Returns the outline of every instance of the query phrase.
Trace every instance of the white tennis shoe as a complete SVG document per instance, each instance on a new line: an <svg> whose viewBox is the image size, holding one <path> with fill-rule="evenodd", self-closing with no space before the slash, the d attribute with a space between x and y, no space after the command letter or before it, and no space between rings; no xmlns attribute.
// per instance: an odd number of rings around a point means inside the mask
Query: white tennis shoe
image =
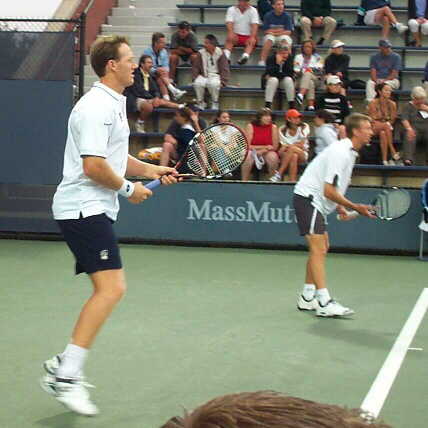
<svg viewBox="0 0 428 428"><path fill-rule="evenodd" d="M48 360L43 364L46 374L41 378L40 382L41 388L70 410L85 416L96 416L99 412L97 406L92 402L87 388L94 388L94 386L85 382L83 376L73 379L60 379L56 377L56 372L61 361L61 357L58 355L49 360Z"/></svg>
<svg viewBox="0 0 428 428"><path fill-rule="evenodd" d="M297 303L297 308L302 311L313 311L318 309L319 305L318 301L315 296L312 299L308 300L301 294L300 293Z"/></svg>
<svg viewBox="0 0 428 428"><path fill-rule="evenodd" d="M352 309L345 307L336 301L331 298L323 307L318 301L318 307L316 310L316 315L320 317L344 317L352 315L355 313Z"/></svg>

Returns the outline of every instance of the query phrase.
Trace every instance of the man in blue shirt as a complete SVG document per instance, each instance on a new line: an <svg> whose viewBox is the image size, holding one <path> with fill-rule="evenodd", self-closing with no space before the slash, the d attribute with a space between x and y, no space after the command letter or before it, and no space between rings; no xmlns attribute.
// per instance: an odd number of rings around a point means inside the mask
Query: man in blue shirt
<svg viewBox="0 0 428 428"><path fill-rule="evenodd" d="M400 85L398 74L402 67L400 55L392 51L391 46L392 46L389 40L379 40L378 46L380 52L371 56L370 61L370 79L368 79L366 87L366 98L368 102L372 101L376 96L375 87L377 83L386 83L394 90L399 89Z"/></svg>
<svg viewBox="0 0 428 428"><path fill-rule="evenodd" d="M284 0L273 0L273 10L267 13L264 17L262 29L264 30L265 34L259 65L264 66L266 65L266 59L273 45L277 45L281 46L286 45L291 49L292 41L291 36L294 26L293 18L284 10Z"/></svg>
<svg viewBox="0 0 428 428"><path fill-rule="evenodd" d="M186 94L186 91L183 91L175 87L169 75L169 54L165 47L166 45L166 38L164 34L156 31L152 36L152 45L144 50L144 54L150 56L153 61L153 66L151 71L156 80L163 98L163 99L170 101L169 90L176 101L178 100Z"/></svg>

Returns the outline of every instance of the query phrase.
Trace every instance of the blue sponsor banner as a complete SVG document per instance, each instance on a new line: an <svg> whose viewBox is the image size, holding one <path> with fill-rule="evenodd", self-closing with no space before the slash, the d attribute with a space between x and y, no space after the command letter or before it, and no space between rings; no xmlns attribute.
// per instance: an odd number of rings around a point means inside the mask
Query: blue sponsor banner
<svg viewBox="0 0 428 428"><path fill-rule="evenodd" d="M293 185L281 185L245 183L217 182L196 183L186 182L172 187L159 188L151 199L138 206L130 205L121 200L121 211L115 227L120 238L171 242L208 243L220 245L235 244L245 246L271 246L294 247L304 245L304 239L299 236L292 203ZM412 195L412 208L408 214L401 219L391 222L361 218L348 222L338 222L334 213L328 217L328 227L332 248L349 248L363 250L402 251L417 251L419 233L417 227L421 218L421 209L419 191L413 190ZM369 203L382 188L351 188L346 195L354 202Z"/></svg>

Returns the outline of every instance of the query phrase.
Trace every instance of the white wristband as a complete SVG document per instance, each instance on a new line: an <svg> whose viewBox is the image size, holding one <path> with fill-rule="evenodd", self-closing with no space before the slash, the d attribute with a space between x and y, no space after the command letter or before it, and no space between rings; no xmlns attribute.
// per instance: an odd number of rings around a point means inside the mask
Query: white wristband
<svg viewBox="0 0 428 428"><path fill-rule="evenodd" d="M118 191L119 194L124 197L128 198L133 194L135 185L130 181L125 179L121 187Z"/></svg>

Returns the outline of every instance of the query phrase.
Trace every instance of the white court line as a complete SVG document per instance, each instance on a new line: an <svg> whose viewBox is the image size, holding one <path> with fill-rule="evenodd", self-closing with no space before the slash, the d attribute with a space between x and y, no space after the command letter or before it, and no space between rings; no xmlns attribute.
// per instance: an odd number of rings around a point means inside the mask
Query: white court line
<svg viewBox="0 0 428 428"><path fill-rule="evenodd" d="M424 288L417 301L412 311L402 329L378 374L374 381L361 406L362 410L369 413L377 418L382 408L397 375L411 343L428 309L428 288Z"/></svg>

